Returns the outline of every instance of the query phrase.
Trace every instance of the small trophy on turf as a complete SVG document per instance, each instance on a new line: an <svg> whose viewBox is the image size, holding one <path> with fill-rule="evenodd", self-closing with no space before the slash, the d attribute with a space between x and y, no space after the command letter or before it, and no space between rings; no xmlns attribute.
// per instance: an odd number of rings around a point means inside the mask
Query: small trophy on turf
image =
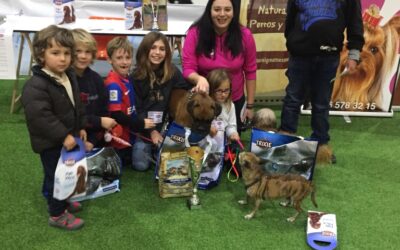
<svg viewBox="0 0 400 250"><path fill-rule="evenodd" d="M159 11L158 0L151 0L151 4L152 22L152 28L150 28L154 31L156 31L160 30L158 23L158 15Z"/></svg>
<svg viewBox="0 0 400 250"><path fill-rule="evenodd" d="M191 179L193 186L193 192L192 197L191 197L187 200L187 204L189 208L189 209L193 210L194 209L201 208L201 205L200 200L197 194L197 188L200 177L200 173L202 169L202 166L204 154L204 150L198 146L192 146L187 149L187 153L189 161L189 167L191 174Z"/></svg>

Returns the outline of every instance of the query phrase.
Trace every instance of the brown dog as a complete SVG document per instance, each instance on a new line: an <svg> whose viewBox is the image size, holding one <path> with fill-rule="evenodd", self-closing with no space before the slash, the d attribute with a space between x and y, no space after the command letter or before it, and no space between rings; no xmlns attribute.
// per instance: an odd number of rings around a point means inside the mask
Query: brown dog
<svg viewBox="0 0 400 250"><path fill-rule="evenodd" d="M210 96L204 93L194 93L181 89L176 89L172 91L169 105L169 109L170 117L178 124L182 126L191 128L191 130L205 135L210 132L211 123L215 117L216 117L220 114L222 109L220 105L213 100Z"/></svg>
<svg viewBox="0 0 400 250"><path fill-rule="evenodd" d="M263 160L258 157L253 153L249 152L241 152L239 155L239 161L242 171L242 175L246 189L247 199L238 201L241 204L247 204L250 198L255 199L255 205L253 210L249 214L245 215L245 219L252 219L259 208L262 201L266 198L272 199L277 198L286 198L290 200L297 211L296 214L291 217L287 218L287 221L294 222L298 215L302 212L301 203L304 198L311 192L311 199L315 207L317 207L315 200L315 191L312 182L299 175L293 175L289 174L283 175L265 175L265 173L261 167Z"/></svg>

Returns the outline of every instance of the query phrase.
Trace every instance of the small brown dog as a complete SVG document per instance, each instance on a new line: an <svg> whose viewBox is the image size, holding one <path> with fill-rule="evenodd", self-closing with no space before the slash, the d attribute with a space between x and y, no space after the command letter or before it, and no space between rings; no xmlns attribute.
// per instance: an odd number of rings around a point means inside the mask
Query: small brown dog
<svg viewBox="0 0 400 250"><path fill-rule="evenodd" d="M268 108L262 108L255 113L253 120L253 126L258 129L269 131L277 132L277 126L276 117L274 111Z"/></svg>
<svg viewBox="0 0 400 250"><path fill-rule="evenodd" d="M216 117L220 114L222 110L221 106L217 103L208 95L204 93L194 93L181 89L176 89L172 91L169 106L169 113L172 119L178 124L182 126L191 128L191 130L205 135L209 133L212 121Z"/></svg>
<svg viewBox="0 0 400 250"><path fill-rule="evenodd" d="M241 152L239 155L239 161L242 171L242 175L246 189L247 199L237 201L241 204L247 204L250 198L255 199L255 205L253 210L249 214L245 215L245 219L252 219L259 208L262 201L266 198L272 199L277 198L286 198L290 200L297 211L292 217L287 218L287 221L294 222L299 214L302 212L301 203L304 198L311 192L311 199L315 207L317 207L315 200L315 190L312 182L299 175L293 175L289 174L283 175L266 175L262 168L261 168L263 161L253 153L249 152Z"/></svg>

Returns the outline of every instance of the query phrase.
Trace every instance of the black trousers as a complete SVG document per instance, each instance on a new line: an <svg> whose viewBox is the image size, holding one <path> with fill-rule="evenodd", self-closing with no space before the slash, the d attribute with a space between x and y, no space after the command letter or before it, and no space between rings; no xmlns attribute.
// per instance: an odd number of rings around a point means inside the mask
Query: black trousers
<svg viewBox="0 0 400 250"><path fill-rule="evenodd" d="M42 190L43 193L46 193L45 197L47 200L48 208L48 212L50 216L58 216L62 214L68 206L68 202L65 200L60 200L53 198L54 180L57 164L60 157L61 146L56 148L48 149L39 154L40 156L44 171L44 178Z"/></svg>

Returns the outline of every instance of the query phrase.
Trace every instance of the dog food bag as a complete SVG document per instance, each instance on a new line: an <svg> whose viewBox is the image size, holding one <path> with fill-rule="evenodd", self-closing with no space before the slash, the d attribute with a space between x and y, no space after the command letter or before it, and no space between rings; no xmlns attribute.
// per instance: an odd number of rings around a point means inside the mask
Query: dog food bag
<svg viewBox="0 0 400 250"><path fill-rule="evenodd" d="M328 250L335 249L337 245L337 232L336 219L336 215L322 212L314 211L308 211L307 228L307 242L312 249L321 250Z"/></svg>
<svg viewBox="0 0 400 250"><path fill-rule="evenodd" d="M162 152L161 155L161 162L159 170L159 189L160 197L164 198L173 197L179 197L188 196L192 195L192 191L193 191L190 172L189 167L187 153L185 152Z"/></svg>
<svg viewBox="0 0 400 250"><path fill-rule="evenodd" d="M125 0L124 4L125 22L125 29L129 30L138 29L142 29L143 27L142 14L142 1L140 0L128 1L130 0Z"/></svg>
<svg viewBox="0 0 400 250"><path fill-rule="evenodd" d="M87 165L88 173L88 177L86 185L86 194L82 196L72 197L69 201L80 201L84 200L93 199L120 191L119 184L119 180L121 172L122 164L120 159L118 155L112 147L104 147L102 148L96 148L91 151L86 153Z"/></svg>
<svg viewBox="0 0 400 250"><path fill-rule="evenodd" d="M54 20L56 25L60 25L65 24L74 23L76 19L74 5L73 6L74 0L53 0L54 12Z"/></svg>
<svg viewBox="0 0 400 250"><path fill-rule="evenodd" d="M305 140L300 137L269 132L253 128L251 135L251 147L250 151L254 153L259 157L264 159L266 162L263 167L267 172L274 174L296 174L302 176L308 180L312 180L318 143L317 141Z"/></svg>
<svg viewBox="0 0 400 250"><path fill-rule="evenodd" d="M86 185L88 176L87 173L87 159L85 155L85 149L83 141L79 138L75 138L78 146L73 149L74 150L67 151L65 147L62 148L61 153L56 169L54 179L54 183L53 198L60 200L64 200L72 197L73 196L77 197L86 195Z"/></svg>

